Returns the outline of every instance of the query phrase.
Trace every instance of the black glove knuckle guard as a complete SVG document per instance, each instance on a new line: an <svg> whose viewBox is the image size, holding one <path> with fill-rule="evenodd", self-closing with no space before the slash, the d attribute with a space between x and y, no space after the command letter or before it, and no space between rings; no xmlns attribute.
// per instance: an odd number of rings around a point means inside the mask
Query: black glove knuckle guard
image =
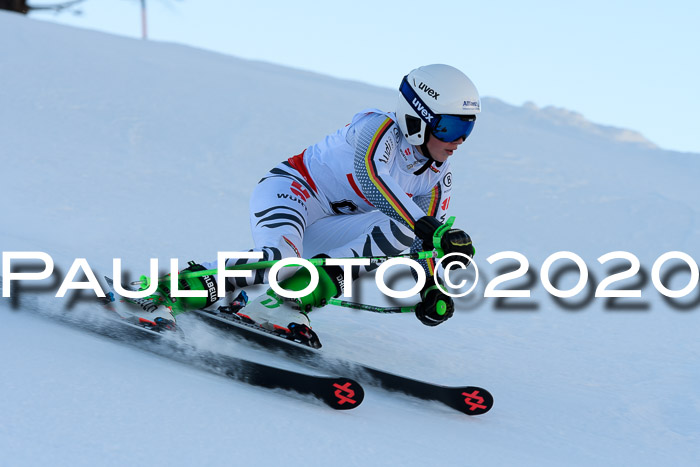
<svg viewBox="0 0 700 467"><path fill-rule="evenodd" d="M454 304L451 298L440 291L437 287L432 284L427 284L421 293L422 301L416 307L415 313L417 318L425 325L430 326L435 326L449 319L454 314ZM442 314L438 311L442 308Z"/></svg>
<svg viewBox="0 0 700 467"><path fill-rule="evenodd" d="M453 253L462 253L472 258L474 251L471 238L467 233L460 229L450 229L443 233L440 239L440 247L446 254ZM433 244L435 232L442 224L435 218L431 216L424 216L416 221L414 228L414 232L417 237L423 241L424 250L432 250L435 245Z"/></svg>

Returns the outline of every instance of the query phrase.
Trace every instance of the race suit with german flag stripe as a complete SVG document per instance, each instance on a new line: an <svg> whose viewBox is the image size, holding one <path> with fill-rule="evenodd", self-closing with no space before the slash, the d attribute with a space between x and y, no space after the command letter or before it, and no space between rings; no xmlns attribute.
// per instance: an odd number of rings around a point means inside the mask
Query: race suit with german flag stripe
<svg viewBox="0 0 700 467"><path fill-rule="evenodd" d="M412 251L422 251L422 241L416 239L413 230L415 221L427 214L445 222L450 200L451 176L449 161L437 168L435 163L418 176L414 173L428 161L403 136L393 114L369 108L355 115L351 123L274 168L263 177L252 194L250 205L250 218L255 247L252 251L262 251L264 260L294 256L307 258L322 252L334 258L399 254L410 247ZM235 284L239 287L267 281L266 270L259 270L250 278L234 278ZM378 266L353 268L353 277ZM428 274L433 275L434 263L430 260L423 264ZM227 266L254 261L249 259L227 261Z"/></svg>

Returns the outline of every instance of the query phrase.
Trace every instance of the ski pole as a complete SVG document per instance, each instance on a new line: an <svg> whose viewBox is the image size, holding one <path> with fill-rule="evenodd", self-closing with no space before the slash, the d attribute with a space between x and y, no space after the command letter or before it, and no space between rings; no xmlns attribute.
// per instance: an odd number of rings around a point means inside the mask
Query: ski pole
<svg viewBox="0 0 700 467"><path fill-rule="evenodd" d="M416 260L437 258L441 256L437 251L422 251L418 252L392 256L374 256L354 258L339 258L342 259L368 259L372 263L378 263L395 258L399 258ZM268 260L251 263L247 263L231 266L224 268L227 270L255 270L271 268L276 263L281 260ZM218 269L207 269L209 270L193 271L178 274L179 278L190 278L201 277L218 273ZM311 258L305 260L316 266L323 266L329 258ZM134 283L134 285L141 285L148 288L148 284L144 282L145 276L141 276L140 280ZM171 279L167 276L159 279L159 282L166 282ZM300 264L288 264L287 267L300 266Z"/></svg>
<svg viewBox="0 0 700 467"><path fill-rule="evenodd" d="M378 313L411 313L415 311L415 306L393 307L385 307L365 304L341 300L339 299L331 298L328 302L328 304L359 310L368 311Z"/></svg>

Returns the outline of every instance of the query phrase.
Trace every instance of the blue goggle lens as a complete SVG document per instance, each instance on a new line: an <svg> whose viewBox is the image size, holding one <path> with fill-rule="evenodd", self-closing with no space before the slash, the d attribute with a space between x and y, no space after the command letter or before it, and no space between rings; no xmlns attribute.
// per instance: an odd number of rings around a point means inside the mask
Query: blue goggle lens
<svg viewBox="0 0 700 467"><path fill-rule="evenodd" d="M438 139L444 142L452 142L458 139L462 138L466 139L473 129L476 117L472 115L461 116L457 115L439 115L436 123L432 131L433 135Z"/></svg>

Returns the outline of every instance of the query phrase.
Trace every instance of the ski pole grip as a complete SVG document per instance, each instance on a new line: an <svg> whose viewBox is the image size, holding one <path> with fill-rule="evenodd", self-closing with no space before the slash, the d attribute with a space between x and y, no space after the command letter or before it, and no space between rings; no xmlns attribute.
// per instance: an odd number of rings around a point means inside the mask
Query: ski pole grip
<svg viewBox="0 0 700 467"><path fill-rule="evenodd" d="M422 239L426 248L430 247L435 249L440 257L445 253L441 247L441 240L444 233L451 228L455 220L454 216L451 217L443 224L434 217L430 216L424 216L416 221L414 228L414 232L418 238Z"/></svg>
<svg viewBox="0 0 700 467"><path fill-rule="evenodd" d="M442 256L442 252L439 250L437 256L432 250L402 255L361 257L360 259L368 259L372 261L384 261L393 258L428 259ZM253 263L246 263L238 265L229 266L224 269L228 270L257 270L270 268L280 260L267 260ZM219 269L210 269L206 270L182 272L178 273L179 279L200 277L217 274ZM322 266L326 264L326 258L316 258L305 259L315 266ZM147 288L150 284L150 279L146 276L141 276L139 281L134 284L141 284L143 288ZM157 280L160 282L165 282L170 280L170 276L168 275ZM287 264L288 267L301 266L300 264ZM339 259L359 259L353 257L351 258L337 258Z"/></svg>
<svg viewBox="0 0 700 467"><path fill-rule="evenodd" d="M443 234L447 231L451 229L454 223L455 219L454 215L448 219L445 223L438 227L433 235L433 245L438 252L439 256L443 256L444 252L441 246L441 242Z"/></svg>

